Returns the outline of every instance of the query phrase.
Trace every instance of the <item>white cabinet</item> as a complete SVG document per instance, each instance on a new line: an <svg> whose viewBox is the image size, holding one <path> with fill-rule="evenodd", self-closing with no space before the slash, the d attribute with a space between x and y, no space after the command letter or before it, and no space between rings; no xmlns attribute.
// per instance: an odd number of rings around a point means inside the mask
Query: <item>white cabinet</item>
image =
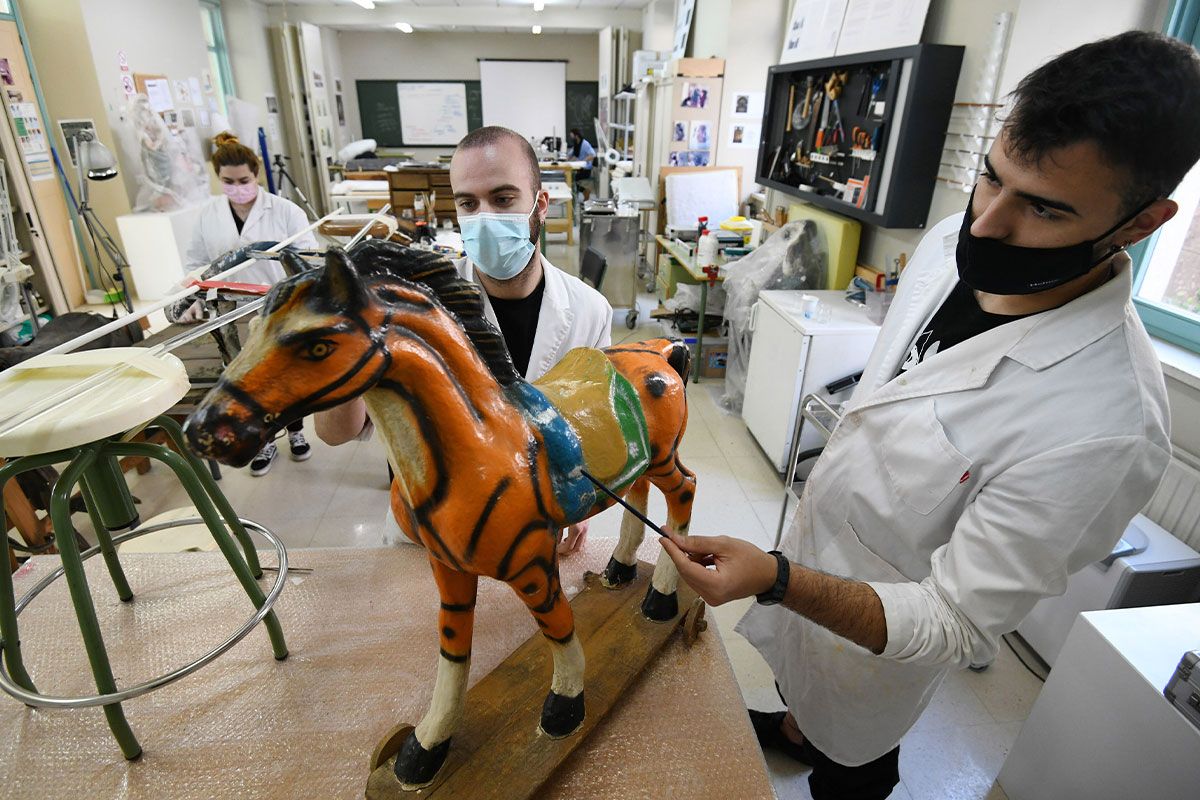
<svg viewBox="0 0 1200 800"><path fill-rule="evenodd" d="M117 216L118 230L126 251L133 291L141 301L157 300L167 296L182 279L186 269L186 253L205 202L168 212L146 212Z"/></svg>
<svg viewBox="0 0 1200 800"><path fill-rule="evenodd" d="M809 393L826 395L824 385L863 370L880 328L867 318L865 310L845 302L843 291L768 290L762 292L753 310L751 325L753 335L742 414L748 428L779 473L787 472L787 460L797 428L801 437L801 450L823 446L823 437L810 425L800 425L800 401ZM817 296L831 311L827 322L803 318L802 298L805 294Z"/></svg>

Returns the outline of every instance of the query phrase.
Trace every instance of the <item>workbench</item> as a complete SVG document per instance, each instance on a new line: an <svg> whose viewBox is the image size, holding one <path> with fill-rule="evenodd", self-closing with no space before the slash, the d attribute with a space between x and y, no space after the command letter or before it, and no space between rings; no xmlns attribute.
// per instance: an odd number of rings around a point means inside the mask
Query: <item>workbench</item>
<svg viewBox="0 0 1200 800"><path fill-rule="evenodd" d="M146 750L138 761L126 762L112 740L99 708L71 711L33 710L6 696L0 698L0 781L5 797L197 798L363 798L373 747L394 724L419 720L430 702L437 662L439 601L424 550L407 544L385 549L312 549L290 551L291 574L275 607L289 641L290 658L275 662L261 626L221 657L185 679L124 704ZM679 797L691 800L766 800L774 795L719 633L712 627L690 647L674 636L614 711L598 725L543 790L546 800ZM211 553L121 555L136 599L130 604L119 603L100 558L85 563L118 684L127 685L178 666L226 636L249 607L221 556ZM95 693L63 580L42 593L21 616L26 663L40 691L60 695ZM480 582L470 683L481 679L538 629L525 607L506 585L486 579ZM577 554L560 561L564 591L573 596L582 586L584 570L602 571L615 540L594 538ZM18 596L59 563L56 556L35 557L14 576ZM651 536L638 555L654 561L658 543Z"/></svg>
<svg viewBox="0 0 1200 800"><path fill-rule="evenodd" d="M701 294L696 343L693 364L693 381L699 383L701 374L703 336L706 323L706 313L709 284L723 282L725 276L719 272L713 279L701 269L696 266L694 257L688 249L667 236L656 235L656 242L664 258L656 259L658 265L656 282L662 297L669 298L674 295L676 284L699 285ZM725 257L718 253L716 266L720 269L726 262Z"/></svg>

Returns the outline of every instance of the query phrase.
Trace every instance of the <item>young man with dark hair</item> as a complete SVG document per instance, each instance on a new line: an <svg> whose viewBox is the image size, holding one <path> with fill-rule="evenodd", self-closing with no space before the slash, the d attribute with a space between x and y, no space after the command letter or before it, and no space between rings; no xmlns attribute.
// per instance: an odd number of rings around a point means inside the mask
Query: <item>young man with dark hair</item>
<svg viewBox="0 0 1200 800"><path fill-rule="evenodd" d="M1131 262L1124 250L1153 233L1178 211L1169 194L1200 156L1200 59L1191 47L1155 33L1132 32L1072 49L1023 79L965 213L940 222L926 234L903 277L861 381L809 479L781 553L768 554L737 538L675 537L660 540L687 581L711 604L758 595L738 628L769 661L788 712L750 712L761 741L813 766L810 782L813 798L884 798L898 782L898 743L927 705L948 670L991 662L1002 634L1012 631L1039 599L1063 593L1069 574L1105 557L1130 520L1149 501L1170 458L1168 406L1158 358L1131 302Z"/></svg>
<svg viewBox="0 0 1200 800"><path fill-rule="evenodd" d="M458 144L450 164L450 179L467 257L455 263L461 275L483 287L485 316L501 331L517 371L531 382L544 374L570 350L579 347L605 348L611 344L612 307L599 292L553 266L540 251L540 235L550 199L542 187L539 163L531 145L516 132L499 126L487 126L471 132ZM317 436L332 446L371 435L365 404L361 398L315 415ZM570 526L559 552L570 552L580 547L587 530L586 522Z"/></svg>

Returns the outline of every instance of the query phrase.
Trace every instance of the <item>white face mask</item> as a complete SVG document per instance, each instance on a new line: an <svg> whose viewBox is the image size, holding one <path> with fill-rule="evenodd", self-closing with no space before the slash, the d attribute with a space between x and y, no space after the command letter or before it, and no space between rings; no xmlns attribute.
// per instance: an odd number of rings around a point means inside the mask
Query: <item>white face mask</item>
<svg viewBox="0 0 1200 800"><path fill-rule="evenodd" d="M497 280L508 280L519 274L529 262L535 250L535 246L531 239L530 219L536 212L536 199L533 209L528 214L483 212L458 217L465 250L469 258L483 273Z"/></svg>

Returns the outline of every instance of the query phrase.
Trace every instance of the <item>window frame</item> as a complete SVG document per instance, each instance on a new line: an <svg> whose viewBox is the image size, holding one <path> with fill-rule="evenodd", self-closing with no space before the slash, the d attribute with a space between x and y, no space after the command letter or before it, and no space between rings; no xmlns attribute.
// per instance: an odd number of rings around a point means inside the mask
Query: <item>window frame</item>
<svg viewBox="0 0 1200 800"><path fill-rule="evenodd" d="M210 55L215 55L219 74L213 77L219 83L221 90L219 101L223 110L226 108L226 97L236 95L236 90L233 73L228 55L228 47L223 25L222 10L220 0L199 0L199 5L203 13L208 14L213 33L214 43L211 47L206 43L206 50Z"/></svg>
<svg viewBox="0 0 1200 800"><path fill-rule="evenodd" d="M1160 303L1138 297L1138 293L1147 273L1160 234L1157 230L1151 237L1130 249L1134 267L1133 284L1133 299L1134 305L1147 331L1157 337L1200 354L1200 321L1190 318L1187 314ZM1200 0L1173 0L1164 24L1164 33L1197 47L1200 39Z"/></svg>

